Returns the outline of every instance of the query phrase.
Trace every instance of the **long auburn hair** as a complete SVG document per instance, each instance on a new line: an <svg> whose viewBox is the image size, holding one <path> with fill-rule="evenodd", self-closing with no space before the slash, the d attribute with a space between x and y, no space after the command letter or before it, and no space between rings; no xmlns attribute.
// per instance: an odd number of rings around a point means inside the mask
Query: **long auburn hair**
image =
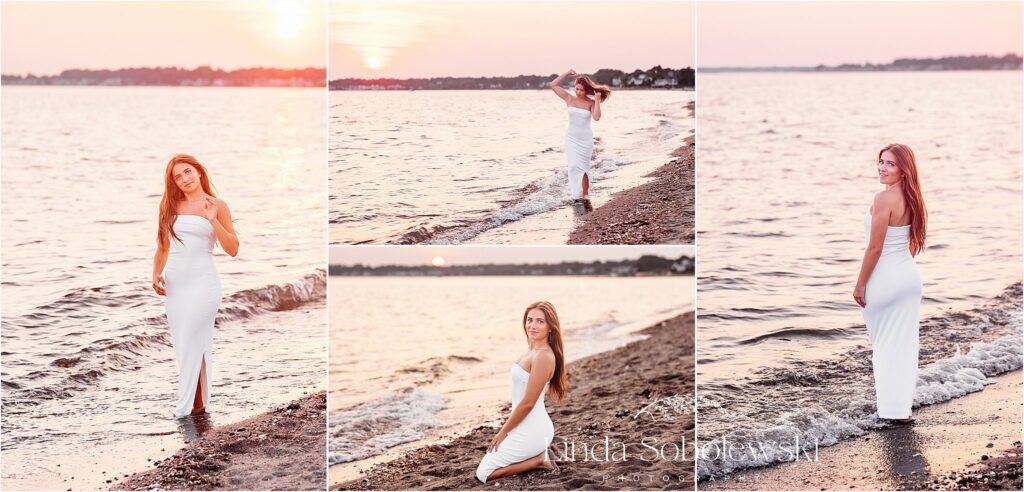
<svg viewBox="0 0 1024 492"><path fill-rule="evenodd" d="M578 83L583 85L586 95L592 95L599 94L602 102L603 102L609 98L612 91L609 86L595 83L594 81L587 76L583 75L576 77L574 85Z"/></svg>
<svg viewBox="0 0 1024 492"><path fill-rule="evenodd" d="M549 329L547 341L555 356L555 369L550 381L549 394L558 402L563 401L568 389L568 377L564 365L564 352L559 319L555 307L548 301L539 301L531 304L525 309L523 316L523 329L528 339L529 335L526 330L526 320L530 310L537 309L543 312Z"/></svg>
<svg viewBox="0 0 1024 492"><path fill-rule="evenodd" d="M909 247L911 254L915 256L924 249L925 244L927 220L927 212L921 191L915 156L912 150L906 145L895 143L884 146L878 153L876 163L881 160L881 154L887 151L894 155L896 167L901 171L902 178L900 182L901 193L910 210L911 215L910 234L910 243Z"/></svg>
<svg viewBox="0 0 1024 492"><path fill-rule="evenodd" d="M178 164L188 164L196 170L200 177L200 185L204 192L211 196L216 196L213 186L206 169L195 157L187 154L176 154L169 161L165 170L165 187L159 211L158 245L162 246L171 237L180 241L180 239L172 229L178 215L177 211L179 203L185 199L185 194L174 181L173 174L173 167Z"/></svg>

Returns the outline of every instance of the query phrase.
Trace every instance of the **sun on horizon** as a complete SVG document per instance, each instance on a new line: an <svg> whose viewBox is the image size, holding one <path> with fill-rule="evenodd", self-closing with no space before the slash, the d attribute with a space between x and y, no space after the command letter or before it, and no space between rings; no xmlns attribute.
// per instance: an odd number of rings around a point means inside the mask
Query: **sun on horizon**
<svg viewBox="0 0 1024 492"><path fill-rule="evenodd" d="M301 30L306 16L306 6L304 2L299 2L284 0L278 0L271 5L274 14L275 22L275 31L281 38L288 39L295 38Z"/></svg>
<svg viewBox="0 0 1024 492"><path fill-rule="evenodd" d="M434 256L432 260L432 265L435 267L441 267L445 266L445 259L441 256Z"/></svg>

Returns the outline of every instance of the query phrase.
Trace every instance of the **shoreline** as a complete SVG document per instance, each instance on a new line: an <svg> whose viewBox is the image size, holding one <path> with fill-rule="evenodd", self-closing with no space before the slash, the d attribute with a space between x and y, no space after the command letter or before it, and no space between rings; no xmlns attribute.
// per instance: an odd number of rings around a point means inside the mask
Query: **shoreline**
<svg viewBox="0 0 1024 492"><path fill-rule="evenodd" d="M154 462L154 467L147 471L134 474L114 486L113 490L150 490L156 488L170 490L319 490L324 487L326 475L326 391L318 391L251 418L200 432L201 437L191 442L171 456Z"/></svg>
<svg viewBox="0 0 1024 492"><path fill-rule="evenodd" d="M789 461L765 467L744 469L720 478L701 481L697 486L701 490L816 490L824 488L837 490L1021 490L1021 445L1022 407L1020 396L1024 383L1021 370L1016 370L992 378L995 382L983 390L944 402L919 408L914 413L915 425L887 427L818 450L817 461Z"/></svg>
<svg viewBox="0 0 1024 492"><path fill-rule="evenodd" d="M598 244L602 245L645 244L693 244L695 227L695 136L692 134L685 138L684 145L672 152L672 160L647 174L652 180L644 184L615 193L610 200L582 217L570 232L567 244ZM690 117L694 116L695 106L691 101L686 107L690 112Z"/></svg>
<svg viewBox="0 0 1024 492"><path fill-rule="evenodd" d="M561 467L558 472L534 471L481 484L475 477L476 467L497 427L482 425L446 443L421 446L387 462L376 464L362 471L362 478L331 484L330 488L337 490L445 489L560 490L580 488L597 489L664 489L693 490L694 478L693 445L694 431L693 399L694 389L694 312L689 312L656 323L638 332L649 336L616 349L587 357L568 364L570 379L569 395L562 404L546 403L555 428L555 442L548 451ZM627 450L625 459L604 460L605 438L612 444L610 454L620 449L618 442ZM658 459L640 443L645 438L656 447L664 447L665 459ZM511 406L506 402L492 421L503 422ZM598 453L595 458L583 460L584 445ZM576 446L575 458L566 451L571 443ZM680 455L674 451L684 447Z"/></svg>
<svg viewBox="0 0 1024 492"><path fill-rule="evenodd" d="M421 89L399 88L359 89L337 88L330 88L329 91L336 92L391 92L442 91L533 91L543 92L550 90L547 86L537 88L441 88ZM694 92L696 86L655 87L633 87L624 86L620 87L611 87L616 92L623 91L627 92L640 91L671 91ZM42 85L40 84L16 84L19 85Z"/></svg>

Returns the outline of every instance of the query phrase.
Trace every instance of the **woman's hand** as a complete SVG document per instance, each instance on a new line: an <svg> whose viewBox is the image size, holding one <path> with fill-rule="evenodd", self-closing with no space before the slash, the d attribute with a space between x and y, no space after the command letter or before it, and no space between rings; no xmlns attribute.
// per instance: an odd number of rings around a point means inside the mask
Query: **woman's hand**
<svg viewBox="0 0 1024 492"><path fill-rule="evenodd" d="M216 201L213 197L207 196L204 201L203 206L203 216L210 221L216 220L218 213L218 206Z"/></svg>
<svg viewBox="0 0 1024 492"><path fill-rule="evenodd" d="M853 295L855 300L862 308L866 307L866 302L864 297L865 295L865 285L858 284L855 288Z"/></svg>
<svg viewBox="0 0 1024 492"><path fill-rule="evenodd" d="M565 73L569 76L576 76L577 74L574 69L570 69Z"/></svg>
<svg viewBox="0 0 1024 492"><path fill-rule="evenodd" d="M157 275L153 277L152 286L154 290L157 294L162 296L166 294L165 285L165 281L163 275Z"/></svg>
<svg viewBox="0 0 1024 492"><path fill-rule="evenodd" d="M492 440L488 446L487 451L488 453L497 451L500 443L504 440L507 434L500 430L499 432Z"/></svg>

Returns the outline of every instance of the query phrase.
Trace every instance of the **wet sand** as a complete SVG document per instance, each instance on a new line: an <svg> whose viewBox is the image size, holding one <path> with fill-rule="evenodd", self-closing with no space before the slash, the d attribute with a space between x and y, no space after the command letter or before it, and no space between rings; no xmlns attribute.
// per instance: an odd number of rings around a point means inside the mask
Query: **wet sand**
<svg viewBox="0 0 1024 492"><path fill-rule="evenodd" d="M694 135L685 138L685 144L672 153L673 160L646 175L654 179L648 183L616 193L609 201L583 216L569 236L568 244L693 244L695 224L694 204L695 188L695 158ZM692 102L686 106L692 116L696 108Z"/></svg>
<svg viewBox="0 0 1024 492"><path fill-rule="evenodd" d="M703 490L1021 490L1022 391L1024 384L1021 370L994 377L995 383L978 392L942 403L920 408L914 411L915 425L909 426L889 427L818 450L817 459L788 462L769 467L743 470L724 478L704 480L697 487ZM813 449L809 456L814 459Z"/></svg>
<svg viewBox="0 0 1024 492"><path fill-rule="evenodd" d="M555 427L555 441L548 455L559 463L558 472L534 471L481 484L475 477L475 470L498 426L481 426L449 442L415 449L392 461L375 465L363 471L363 478L331 485L332 489L384 490L434 489L559 490L586 488L592 490L651 489L692 490L694 477L693 450L694 425L693 406L694 378L694 314L687 313L656 324L641 331L650 337L614 350L569 363L570 387L567 399L561 404L545 403ZM640 443L644 439L656 448L664 447L664 455L658 456ZM604 461L605 436L611 444L610 461ZM597 461L592 453L584 460L583 444L591 450L597 445ZM511 409L507 403L495 420L501 423ZM567 450L565 443L576 443L575 460ZM626 446L626 458L622 459L618 442ZM674 452L677 447L686 448L678 455Z"/></svg>
<svg viewBox="0 0 1024 492"><path fill-rule="evenodd" d="M199 429L201 437L166 459L155 461L151 470L133 475L115 486L115 490L150 490L155 488L169 490L323 490L326 483L326 393L321 391L304 397L271 411L243 421L213 429Z"/></svg>

